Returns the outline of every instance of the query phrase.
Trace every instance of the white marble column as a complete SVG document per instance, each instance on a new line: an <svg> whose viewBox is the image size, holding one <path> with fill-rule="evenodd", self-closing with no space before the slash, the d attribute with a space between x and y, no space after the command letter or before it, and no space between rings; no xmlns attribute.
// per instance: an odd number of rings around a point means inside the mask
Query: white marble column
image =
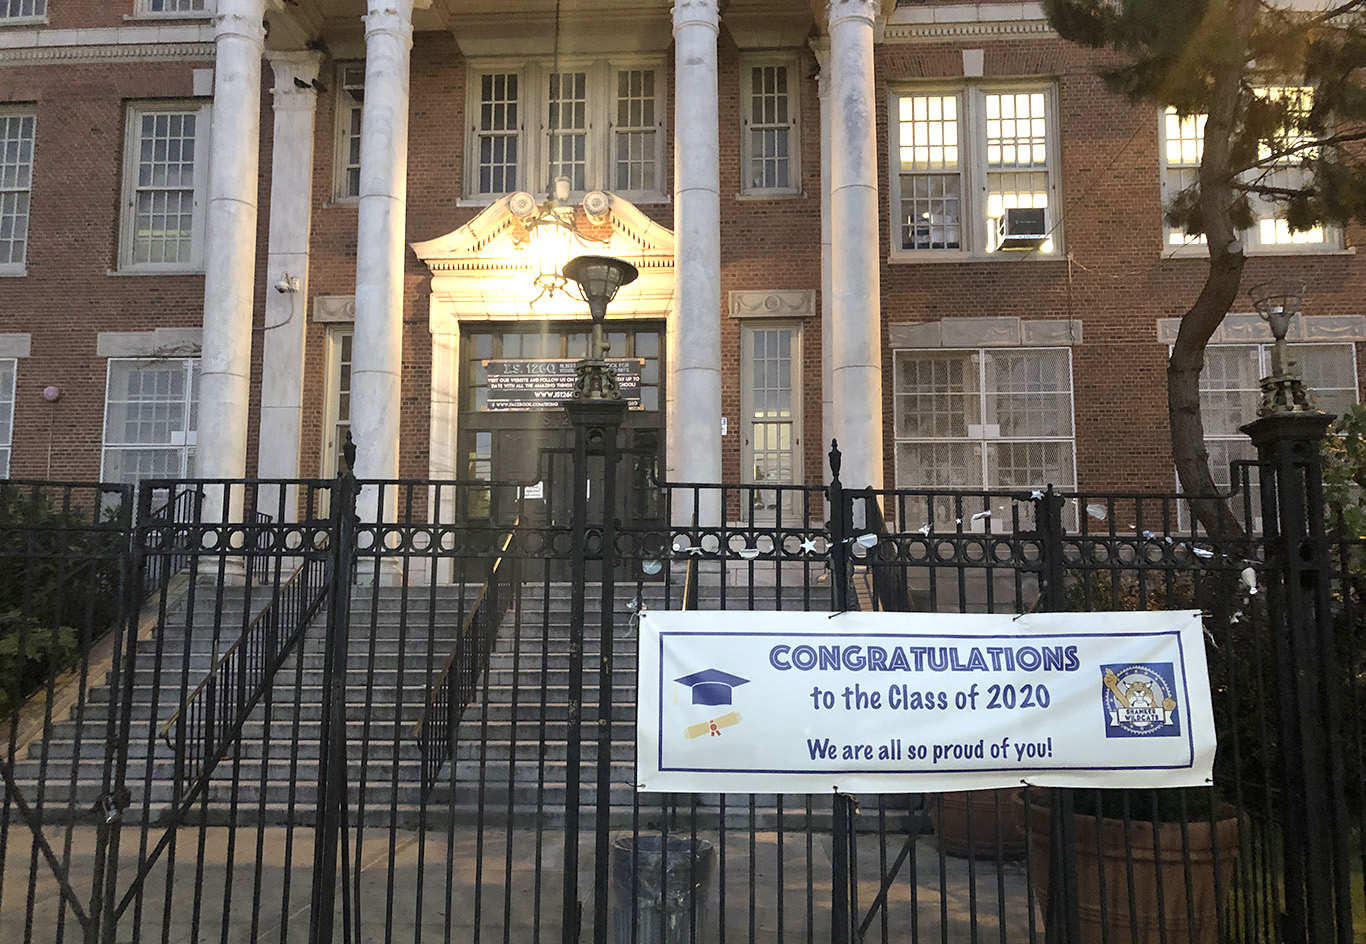
<svg viewBox="0 0 1366 944"><path fill-rule="evenodd" d="M369 0L369 11L365 17L365 92L362 115L360 180L351 407L351 431L357 448L356 475L362 479L395 478L398 474L402 352L410 50L412 45L412 0ZM359 514L367 521L377 520L381 513L374 488L362 492Z"/></svg>
<svg viewBox="0 0 1366 944"><path fill-rule="evenodd" d="M209 180L205 242L205 283L196 465L199 476L237 479L245 475L256 242L260 107L265 0L219 0L214 23L216 49L211 133L208 152ZM205 517L216 517L223 512L222 495L208 495Z"/></svg>
<svg viewBox="0 0 1366 944"><path fill-rule="evenodd" d="M299 478L302 472L299 467L312 197L313 148L317 95L312 83L318 76L322 56L313 52L272 52L267 57L274 71L273 108L274 117L269 230L265 299L265 319L257 475L262 478ZM292 495L286 495L283 506L261 507L262 511L293 521L297 513Z"/></svg>
<svg viewBox="0 0 1366 944"><path fill-rule="evenodd" d="M835 435L843 455L842 480L847 487L881 487L883 483L882 367L879 276L880 264L880 210L877 181L876 112L873 54L875 19L880 9L877 0L831 0L829 11L831 104L830 135L831 300L831 393Z"/></svg>
<svg viewBox="0 0 1366 944"><path fill-rule="evenodd" d="M719 483L721 479L720 315L721 301L719 159L719 117L717 59L719 20L717 0L676 0L673 10L675 46L675 177L674 181L676 308L670 335L671 407L668 417L669 461L674 481ZM718 525L721 511L718 493L708 493L698 511L701 523ZM692 509L674 509L677 515L691 519Z"/></svg>
<svg viewBox="0 0 1366 944"><path fill-rule="evenodd" d="M821 159L820 203L821 209L821 342L822 364L821 379L822 401L822 481L828 483L830 479L830 467L826 456L835 433L831 371L833 301L831 263L831 137L830 128L831 104L830 47L828 38L811 41L811 47L817 58L820 71L818 77Z"/></svg>

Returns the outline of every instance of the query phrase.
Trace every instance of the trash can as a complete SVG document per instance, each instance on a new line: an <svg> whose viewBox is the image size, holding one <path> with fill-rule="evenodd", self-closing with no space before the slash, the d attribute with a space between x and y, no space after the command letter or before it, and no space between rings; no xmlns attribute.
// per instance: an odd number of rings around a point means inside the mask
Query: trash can
<svg viewBox="0 0 1366 944"><path fill-rule="evenodd" d="M611 866L611 884L615 902L613 910L614 944L704 944L706 889L710 881L714 852L713 844L701 839L655 835L637 835L618 838L612 843Z"/></svg>

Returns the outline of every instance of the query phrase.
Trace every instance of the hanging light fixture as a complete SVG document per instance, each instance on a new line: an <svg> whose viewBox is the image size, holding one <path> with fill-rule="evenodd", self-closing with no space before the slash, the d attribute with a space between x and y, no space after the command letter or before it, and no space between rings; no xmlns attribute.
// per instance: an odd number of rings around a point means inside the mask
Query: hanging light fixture
<svg viewBox="0 0 1366 944"><path fill-rule="evenodd" d="M563 273L564 266L574 252L574 207L568 203L570 182L567 177L557 177L547 200L538 209L536 215L526 221L535 275L534 282L541 290L542 295L552 295L566 284L567 280Z"/></svg>

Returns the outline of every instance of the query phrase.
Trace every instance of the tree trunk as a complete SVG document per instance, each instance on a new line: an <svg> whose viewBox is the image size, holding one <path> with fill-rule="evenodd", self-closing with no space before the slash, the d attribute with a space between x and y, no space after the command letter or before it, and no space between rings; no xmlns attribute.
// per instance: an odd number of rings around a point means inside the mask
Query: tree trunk
<svg viewBox="0 0 1366 944"><path fill-rule="evenodd" d="M1193 306L1184 314L1168 365L1168 400L1172 450L1182 490L1192 497L1192 512L1211 538L1221 542L1241 543L1246 537L1243 527L1222 499L1214 498L1218 490L1211 476L1200 408L1199 381L1207 344L1238 296L1246 256L1231 215L1235 197L1230 147L1240 119L1242 79L1247 66L1247 41L1256 11L1256 0L1227 0L1232 35L1222 62L1216 67L1199 171L1200 203L1209 255L1207 280Z"/></svg>

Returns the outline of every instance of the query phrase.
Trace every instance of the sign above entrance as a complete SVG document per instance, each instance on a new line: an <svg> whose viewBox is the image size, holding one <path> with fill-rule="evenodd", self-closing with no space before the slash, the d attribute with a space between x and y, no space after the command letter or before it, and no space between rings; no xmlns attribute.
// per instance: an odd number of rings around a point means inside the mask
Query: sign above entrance
<svg viewBox="0 0 1366 944"><path fill-rule="evenodd" d="M578 359L486 359L481 362L487 374L487 403L485 410L489 412L552 410L560 409L564 400L571 400ZM608 364L615 369L620 393L631 409L641 409L640 388L644 358L608 358Z"/></svg>
<svg viewBox="0 0 1366 944"><path fill-rule="evenodd" d="M1205 785L1211 776L1216 741L1199 611L1000 615L672 611L642 613L639 621L638 790L706 793L932 792L1032 785L1067 787L1161 787Z"/></svg>

